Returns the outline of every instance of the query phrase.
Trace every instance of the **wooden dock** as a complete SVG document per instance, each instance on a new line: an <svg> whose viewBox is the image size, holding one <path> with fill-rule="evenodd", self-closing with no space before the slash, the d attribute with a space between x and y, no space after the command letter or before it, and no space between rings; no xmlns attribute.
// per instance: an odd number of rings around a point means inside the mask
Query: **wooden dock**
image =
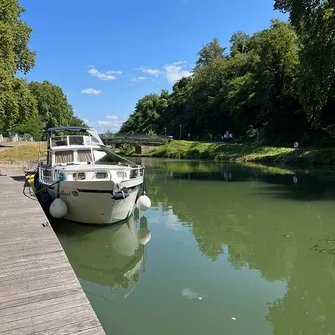
<svg viewBox="0 0 335 335"><path fill-rule="evenodd" d="M38 202L35 197L30 195L28 187L24 189L25 181L24 174L19 171L7 171L8 176L1 176L4 172L0 167L0 335L23 335L27 334L42 335L74 334L79 335L99 335L105 333L86 296L67 258L63 249Z"/></svg>

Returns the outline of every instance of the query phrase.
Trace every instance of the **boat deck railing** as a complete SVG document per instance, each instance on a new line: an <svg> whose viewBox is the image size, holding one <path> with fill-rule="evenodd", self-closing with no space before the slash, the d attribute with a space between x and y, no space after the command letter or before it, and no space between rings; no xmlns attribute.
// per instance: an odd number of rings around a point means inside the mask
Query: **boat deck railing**
<svg viewBox="0 0 335 335"><path fill-rule="evenodd" d="M113 176L110 170L105 169L90 167L89 169L85 169L85 171L77 169L76 168L63 170L60 171L59 167L40 167L40 179L43 184L50 185L58 180L62 179L61 174L65 175L65 181L71 176L70 180L77 181L86 180L87 182L89 176L89 180L94 181L112 181ZM116 170L116 175L117 179L122 181L135 179L140 178L144 176L144 166L138 166L136 167L128 167L127 171L130 171L129 178L126 171L121 170L122 171ZM88 176L88 171L90 174ZM94 173L92 174L90 172Z"/></svg>

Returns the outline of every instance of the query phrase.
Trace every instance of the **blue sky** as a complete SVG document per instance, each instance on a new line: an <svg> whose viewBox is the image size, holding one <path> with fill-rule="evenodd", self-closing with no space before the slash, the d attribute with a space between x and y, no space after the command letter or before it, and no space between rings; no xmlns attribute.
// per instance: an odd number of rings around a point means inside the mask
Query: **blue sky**
<svg viewBox="0 0 335 335"><path fill-rule="evenodd" d="M86 120L100 132L109 129L115 132L132 112L137 101L145 95L154 92L158 93L164 88L171 89L174 82L184 75L189 75L197 58L196 53L216 36L223 46L229 46L229 40L233 32L241 30L251 34L269 26L270 19L276 17L287 19L284 15L272 9L274 0L237 0L233 1L219 0L98 0L94 1L78 0L20 0L21 5L27 10L22 17L33 29L30 47L37 51L36 66L26 77L28 81L33 80L41 81L48 80L57 85L61 86L73 107L77 116Z"/></svg>

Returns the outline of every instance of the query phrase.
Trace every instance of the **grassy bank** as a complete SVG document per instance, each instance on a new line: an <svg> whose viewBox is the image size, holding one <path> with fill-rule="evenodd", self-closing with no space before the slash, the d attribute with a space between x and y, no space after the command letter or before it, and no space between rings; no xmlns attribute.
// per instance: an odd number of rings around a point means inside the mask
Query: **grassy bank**
<svg viewBox="0 0 335 335"><path fill-rule="evenodd" d="M168 158L195 159L199 159L238 162L249 162L273 164L298 165L335 165L335 148L325 149L302 149L296 150L292 148L274 147L261 147L252 145L228 144L217 144L175 140L162 146L153 149L146 153L145 156Z"/></svg>
<svg viewBox="0 0 335 335"><path fill-rule="evenodd" d="M39 143L28 143L30 144L22 143L6 143L5 145L0 147L0 165L3 166L12 165L10 166L24 167L28 167L37 163L39 152ZM41 160L46 159L46 144L41 142Z"/></svg>

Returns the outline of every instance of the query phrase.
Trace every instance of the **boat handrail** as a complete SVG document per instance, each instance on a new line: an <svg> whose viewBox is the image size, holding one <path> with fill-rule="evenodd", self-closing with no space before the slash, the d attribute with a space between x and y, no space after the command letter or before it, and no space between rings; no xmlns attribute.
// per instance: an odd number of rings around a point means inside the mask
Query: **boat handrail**
<svg viewBox="0 0 335 335"><path fill-rule="evenodd" d="M50 184L57 180L59 176L58 177L59 172L63 172L61 173L76 175L75 180L77 180L80 173L90 172L94 172L92 179L98 179L93 177L98 173L105 173L109 176L108 180L112 182L112 172L107 169L96 169L92 166L91 168L83 170L75 168L73 169L59 169L59 166L47 167L40 166L40 180L46 184ZM135 179L140 178L144 176L144 167L140 165L136 167L127 167L130 172L129 179ZM124 172L122 176L122 181L128 180L125 176ZM131 171L137 171L137 175L133 176L132 175Z"/></svg>

